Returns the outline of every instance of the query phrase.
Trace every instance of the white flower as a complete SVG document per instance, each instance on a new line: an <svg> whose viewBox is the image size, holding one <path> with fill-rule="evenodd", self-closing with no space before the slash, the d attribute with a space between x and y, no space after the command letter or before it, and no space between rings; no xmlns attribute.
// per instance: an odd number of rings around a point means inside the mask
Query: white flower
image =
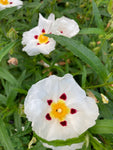
<svg viewBox="0 0 113 150"><path fill-rule="evenodd" d="M79 30L79 26L78 25L73 19L69 19L69 18L63 16L63 17L56 19L57 20L53 23L52 28L54 34L58 35L62 35L70 38L76 35L77 33L78 35Z"/></svg>
<svg viewBox="0 0 113 150"><path fill-rule="evenodd" d="M28 92L28 95L26 96L24 105L25 107L25 113L27 116L28 120L32 122L32 127L36 134L42 138L43 138L49 141L58 139L65 140L70 138L77 137L87 130L89 128L95 125L95 121L99 115L98 110L97 104L96 104L94 99L87 97L85 92L76 82L70 74L67 74L63 77L58 77L54 75L49 76L49 77L42 80L33 85L32 86Z"/></svg>
<svg viewBox="0 0 113 150"><path fill-rule="evenodd" d="M50 148L54 150L74 150L82 148L83 144L83 142L81 143L73 144L69 146L59 146L55 147L47 144L45 143L43 143L44 146L48 148Z"/></svg>
<svg viewBox="0 0 113 150"><path fill-rule="evenodd" d="M54 14L50 14L50 16L46 20L40 13L39 16L39 21L38 26L37 26L29 31L23 33L23 37L22 42L23 45L27 45L23 48L23 51L26 51L28 55L33 56L41 53L46 54L48 54L55 49L56 42L53 39L43 35L46 34L50 34L51 32L51 26L54 20Z"/></svg>
<svg viewBox="0 0 113 150"><path fill-rule="evenodd" d="M18 9L22 7L23 3L21 0L0 0L0 10L2 10L6 8L17 6Z"/></svg>

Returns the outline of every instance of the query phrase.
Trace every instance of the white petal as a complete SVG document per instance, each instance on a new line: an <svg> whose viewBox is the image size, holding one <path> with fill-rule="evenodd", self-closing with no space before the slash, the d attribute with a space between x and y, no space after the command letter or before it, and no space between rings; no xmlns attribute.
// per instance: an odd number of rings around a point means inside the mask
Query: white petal
<svg viewBox="0 0 113 150"><path fill-rule="evenodd" d="M74 150L82 148L83 144L84 143L79 143L73 144L69 146L59 146L55 147L47 144L46 143L42 143L45 147L50 148L53 150Z"/></svg>
<svg viewBox="0 0 113 150"><path fill-rule="evenodd" d="M45 29L46 34L47 33L50 33L51 32L51 28L53 21L54 20L49 19L45 19L40 13L39 15L39 20L38 25L40 29L40 30ZM50 16L50 18L52 17L54 16Z"/></svg>
<svg viewBox="0 0 113 150"><path fill-rule="evenodd" d="M72 19L70 19L66 17L63 16L63 17L56 19L56 20L53 24L52 29L52 33L59 35L62 35L70 38L76 35L79 31L79 27L77 23Z"/></svg>
<svg viewBox="0 0 113 150"><path fill-rule="evenodd" d="M55 15L52 13L51 13L48 18L48 20L55 21Z"/></svg>
<svg viewBox="0 0 113 150"><path fill-rule="evenodd" d="M34 40L29 41L29 42L23 49L23 51L26 51L29 56L33 56L41 53L46 54L48 54L55 49L55 47L56 43L53 39L49 38L49 43L47 44L43 44L37 45L38 41L34 39Z"/></svg>

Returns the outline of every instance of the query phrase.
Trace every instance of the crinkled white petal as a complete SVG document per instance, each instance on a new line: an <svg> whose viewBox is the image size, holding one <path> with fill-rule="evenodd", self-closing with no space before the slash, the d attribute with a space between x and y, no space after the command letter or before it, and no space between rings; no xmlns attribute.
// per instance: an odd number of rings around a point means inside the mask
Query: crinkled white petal
<svg viewBox="0 0 113 150"><path fill-rule="evenodd" d="M30 41L29 42L22 50L26 52L29 56L33 56L41 53L46 54L48 54L55 49L56 42L51 38L49 38L49 43L47 44L43 44L37 45L38 42L39 41L34 39Z"/></svg>
<svg viewBox="0 0 113 150"><path fill-rule="evenodd" d="M55 15L52 13L51 13L48 18L48 20L55 21Z"/></svg>
<svg viewBox="0 0 113 150"><path fill-rule="evenodd" d="M56 34L57 35L62 35L70 38L76 35L77 33L78 35L79 30L79 26L78 25L73 19L69 19L69 18L63 16L63 17L56 19L57 20L53 23L52 28L52 33Z"/></svg>
<svg viewBox="0 0 113 150"><path fill-rule="evenodd" d="M17 6L18 9L22 7L23 3L21 0L8 0L9 3L12 2L12 4L4 5L0 4L0 10L4 10L3 9L12 7Z"/></svg>
<svg viewBox="0 0 113 150"><path fill-rule="evenodd" d="M49 17L49 19L45 19L40 13L39 15L39 20L38 25L40 29L40 30L45 29L46 33L50 34L49 33L51 32L51 28L53 23L53 17L52 13Z"/></svg>
<svg viewBox="0 0 113 150"><path fill-rule="evenodd" d="M45 147L50 148L53 150L74 150L82 148L83 144L83 143L84 142L80 143L73 144L69 146L68 145L66 146L59 146L55 147L51 145L45 144L47 143L42 143Z"/></svg>
<svg viewBox="0 0 113 150"><path fill-rule="evenodd" d="M58 77L54 75L49 76L49 77L42 80L33 85L28 92L28 94L25 100L24 107L25 105L25 113L30 121L32 121L32 125L33 129L37 134L39 136L49 141L58 139L65 140L70 138L77 137L87 130L89 128L95 125L95 121L99 115L97 106L94 99L87 97L83 89L80 88L80 87L73 78L71 74L67 74L63 77ZM57 102L63 93L65 93L67 97L65 101L66 104L68 108L72 108L77 110L77 113L73 114L68 114L65 119L67 122L67 126L64 127L60 124L58 119L52 118L52 120L47 120L45 116L46 116L47 113L50 113L51 109L52 108L48 105L47 100L53 100L53 102Z"/></svg>

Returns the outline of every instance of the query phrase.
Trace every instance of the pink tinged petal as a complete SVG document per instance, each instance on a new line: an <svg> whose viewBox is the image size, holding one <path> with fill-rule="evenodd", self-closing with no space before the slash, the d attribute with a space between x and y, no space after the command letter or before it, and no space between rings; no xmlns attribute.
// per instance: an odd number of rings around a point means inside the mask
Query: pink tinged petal
<svg viewBox="0 0 113 150"><path fill-rule="evenodd" d="M77 110L73 108L72 107L70 113L73 114L77 113Z"/></svg>
<svg viewBox="0 0 113 150"><path fill-rule="evenodd" d="M35 35L34 38L37 39L38 39L38 35Z"/></svg>
<svg viewBox="0 0 113 150"><path fill-rule="evenodd" d="M47 100L48 105L52 105L50 104L54 101L52 100Z"/></svg>
<svg viewBox="0 0 113 150"><path fill-rule="evenodd" d="M63 93L60 97L60 99L65 100L67 99L67 97L65 93Z"/></svg>
<svg viewBox="0 0 113 150"><path fill-rule="evenodd" d="M52 32L48 33L51 34L52 34Z"/></svg>
<svg viewBox="0 0 113 150"><path fill-rule="evenodd" d="M67 121L63 121L59 123L64 127L65 126L67 126Z"/></svg>
<svg viewBox="0 0 113 150"><path fill-rule="evenodd" d="M45 117L47 120L51 120L50 114L48 112Z"/></svg>
<svg viewBox="0 0 113 150"><path fill-rule="evenodd" d="M42 29L42 33L45 33L45 29Z"/></svg>

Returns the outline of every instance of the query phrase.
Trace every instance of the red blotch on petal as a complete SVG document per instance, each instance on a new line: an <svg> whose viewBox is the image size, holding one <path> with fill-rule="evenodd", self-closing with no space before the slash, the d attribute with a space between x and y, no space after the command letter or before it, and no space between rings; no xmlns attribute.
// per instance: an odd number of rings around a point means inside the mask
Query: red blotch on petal
<svg viewBox="0 0 113 150"><path fill-rule="evenodd" d="M42 33L45 33L45 29L42 29Z"/></svg>
<svg viewBox="0 0 113 150"><path fill-rule="evenodd" d="M64 127L65 126L67 126L67 121L63 121L59 123Z"/></svg>
<svg viewBox="0 0 113 150"><path fill-rule="evenodd" d="M47 100L48 105L52 105L50 104L54 101L52 100Z"/></svg>
<svg viewBox="0 0 113 150"><path fill-rule="evenodd" d="M77 110L73 108L71 108L71 112L69 113L73 114L77 113Z"/></svg>
<svg viewBox="0 0 113 150"><path fill-rule="evenodd" d="M48 42L50 41L46 42L46 44L50 43Z"/></svg>
<svg viewBox="0 0 113 150"><path fill-rule="evenodd" d="M52 34L52 32L48 33L51 34Z"/></svg>
<svg viewBox="0 0 113 150"><path fill-rule="evenodd" d="M60 31L60 33L63 33L63 31Z"/></svg>
<svg viewBox="0 0 113 150"><path fill-rule="evenodd" d="M10 2L10 4L13 4L13 2Z"/></svg>
<svg viewBox="0 0 113 150"><path fill-rule="evenodd" d="M60 97L60 99L65 100L67 99L67 97L65 93L63 93Z"/></svg>
<svg viewBox="0 0 113 150"><path fill-rule="evenodd" d="M40 45L40 43L37 43L37 45Z"/></svg>
<svg viewBox="0 0 113 150"><path fill-rule="evenodd" d="M37 39L38 39L38 35L35 35L34 38Z"/></svg>
<svg viewBox="0 0 113 150"><path fill-rule="evenodd" d="M45 117L47 120L51 120L51 119L49 112L48 115L47 113Z"/></svg>

